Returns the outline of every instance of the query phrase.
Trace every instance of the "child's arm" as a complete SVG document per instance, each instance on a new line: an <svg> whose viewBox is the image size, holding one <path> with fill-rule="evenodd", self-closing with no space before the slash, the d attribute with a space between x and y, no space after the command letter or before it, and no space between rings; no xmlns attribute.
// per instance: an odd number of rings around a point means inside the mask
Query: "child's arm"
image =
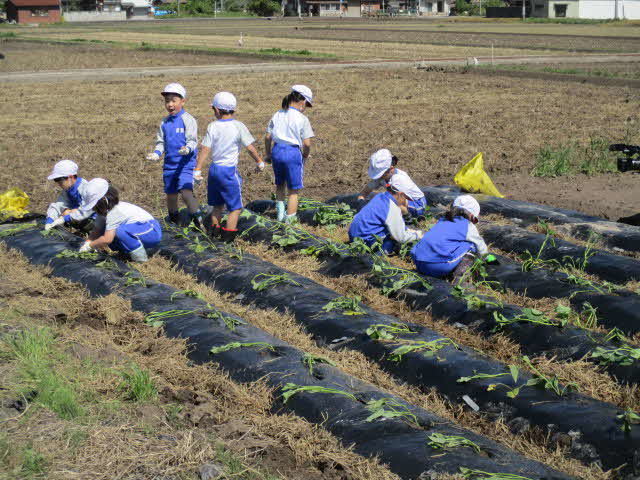
<svg viewBox="0 0 640 480"><path fill-rule="evenodd" d="M253 144L251 144L246 147L249 154L255 161L257 165L256 167L258 171L262 171L264 169L265 165L263 160L256 149Z"/></svg>
<svg viewBox="0 0 640 480"><path fill-rule="evenodd" d="M311 145L311 138L307 138L303 140L302 150L302 154L303 160L307 159L310 153Z"/></svg>
<svg viewBox="0 0 640 480"><path fill-rule="evenodd" d="M104 234L92 240L88 241L90 248L97 249L102 249L107 246L111 244L114 240L116 235L116 230L109 230L104 232Z"/></svg>
<svg viewBox="0 0 640 480"><path fill-rule="evenodd" d="M479 233L476 226L473 223L469 223L466 239L469 242L473 243L476 247L476 252L480 255L486 255L488 252L488 248L485 242Z"/></svg>
<svg viewBox="0 0 640 480"><path fill-rule="evenodd" d="M264 140L265 146L265 161L270 162L271 153L272 145L272 138L271 133L267 133Z"/></svg>
<svg viewBox="0 0 640 480"><path fill-rule="evenodd" d="M164 133L162 127L162 122L158 129L156 136L156 143L154 152L151 153L146 156L147 160L158 161L164 152Z"/></svg>
<svg viewBox="0 0 640 480"><path fill-rule="evenodd" d="M197 146L197 122L193 116L189 115L183 115L183 120L185 127L185 136L186 142L185 146L187 150L180 149L180 152L182 155L184 150L186 156L195 150Z"/></svg>
<svg viewBox="0 0 640 480"><path fill-rule="evenodd" d="M69 209L70 203L67 196L65 192L62 192L59 196L56 201L50 204L47 210L46 217L46 224L50 224L55 220L62 215L65 210Z"/></svg>
<svg viewBox="0 0 640 480"><path fill-rule="evenodd" d="M403 243L420 240L424 234L424 231L407 229L402 215L400 206L393 204L390 207L385 223L391 237L399 243Z"/></svg>
<svg viewBox="0 0 640 480"><path fill-rule="evenodd" d="M211 148L201 144L198 150L198 154L197 159L196 166L194 170L194 180L198 183L202 181L203 179L201 171L207 158L208 158L211 152Z"/></svg>

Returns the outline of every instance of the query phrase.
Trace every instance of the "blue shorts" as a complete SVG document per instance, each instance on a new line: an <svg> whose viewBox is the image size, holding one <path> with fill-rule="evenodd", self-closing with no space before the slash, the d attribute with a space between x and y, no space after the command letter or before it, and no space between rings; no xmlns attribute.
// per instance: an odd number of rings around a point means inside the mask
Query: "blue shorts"
<svg viewBox="0 0 640 480"><path fill-rule="evenodd" d="M221 166L212 164L209 170L208 183L208 204L212 206L218 206L225 205L229 211L239 210L243 208L242 195L242 177L238 174L236 166Z"/></svg>
<svg viewBox="0 0 640 480"><path fill-rule="evenodd" d="M194 165L188 164L183 167L173 170L164 170L163 174L164 188L164 192L167 194L176 194L183 190L193 190L193 175Z"/></svg>
<svg viewBox="0 0 640 480"><path fill-rule="evenodd" d="M425 196L420 199L416 201L412 200L408 200L408 210L410 215L414 217L418 217L424 215L427 205Z"/></svg>
<svg viewBox="0 0 640 480"><path fill-rule="evenodd" d="M114 241L110 245L111 249L126 253L130 253L142 246L146 248L154 247L161 241L162 235L162 231L159 222L155 219L145 222L138 222L122 225L117 228Z"/></svg>
<svg viewBox="0 0 640 480"><path fill-rule="evenodd" d="M304 164L299 146L286 144L276 143L271 151L272 164L274 172L276 185L281 185L285 183L290 190L297 190L303 188Z"/></svg>

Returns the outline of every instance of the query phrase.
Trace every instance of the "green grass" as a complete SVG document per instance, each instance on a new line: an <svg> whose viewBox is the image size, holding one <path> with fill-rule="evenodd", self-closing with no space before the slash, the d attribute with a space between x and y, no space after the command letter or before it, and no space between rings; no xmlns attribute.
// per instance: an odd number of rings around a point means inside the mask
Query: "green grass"
<svg viewBox="0 0 640 480"><path fill-rule="evenodd" d="M523 23L536 23L559 24L618 24L623 22L623 20L605 19L593 19L571 18L543 18L531 17L525 19Z"/></svg>
<svg viewBox="0 0 640 480"><path fill-rule="evenodd" d="M157 390L149 373L147 370L142 370L138 365L134 365L128 370L122 371L120 374L122 378L121 389L124 390L126 399L136 402L144 402L155 399L157 395Z"/></svg>
<svg viewBox="0 0 640 480"><path fill-rule="evenodd" d="M556 146L544 146L536 153L536 163L530 174L537 177L555 177L579 173L583 173L590 176L605 173L617 172L615 155L608 150L610 141L601 137L592 137L584 147L575 142L570 142Z"/></svg>
<svg viewBox="0 0 640 480"><path fill-rule="evenodd" d="M44 456L32 448L28 448L24 450L21 471L21 478L34 478L44 473L45 473L46 464Z"/></svg>

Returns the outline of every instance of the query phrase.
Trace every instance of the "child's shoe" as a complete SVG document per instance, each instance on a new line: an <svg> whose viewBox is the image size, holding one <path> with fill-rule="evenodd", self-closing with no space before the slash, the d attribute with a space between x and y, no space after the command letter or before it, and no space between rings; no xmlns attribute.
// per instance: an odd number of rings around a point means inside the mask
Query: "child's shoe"
<svg viewBox="0 0 640 480"><path fill-rule="evenodd" d="M218 224L217 224L212 226L209 230L209 235L212 239L216 239L220 238L222 233L222 229L220 225Z"/></svg>
<svg viewBox="0 0 640 480"><path fill-rule="evenodd" d="M287 214L284 220L284 222L285 224L294 225L298 223L298 221L297 214L293 213L295 214L288 215Z"/></svg>
<svg viewBox="0 0 640 480"><path fill-rule="evenodd" d="M169 212L168 214L168 218L169 222L177 225L179 224L180 216L179 211L175 211L173 212Z"/></svg>
<svg viewBox="0 0 640 480"><path fill-rule="evenodd" d="M230 243L234 241L238 233L238 229L232 230L225 228L221 228L221 240L226 243Z"/></svg>
<svg viewBox="0 0 640 480"><path fill-rule="evenodd" d="M148 256L146 250L144 246L141 246L136 249L130 252L130 256L132 261L137 262L145 262L148 260Z"/></svg>

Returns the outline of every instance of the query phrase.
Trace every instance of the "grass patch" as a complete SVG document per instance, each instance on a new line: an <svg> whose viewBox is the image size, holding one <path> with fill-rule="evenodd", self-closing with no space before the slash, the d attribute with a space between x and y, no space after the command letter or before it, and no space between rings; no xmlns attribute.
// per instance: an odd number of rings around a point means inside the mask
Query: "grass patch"
<svg viewBox="0 0 640 480"><path fill-rule="evenodd" d="M624 20L606 19L594 19L572 18L542 18L532 17L530 18L526 18L522 23L536 23L559 24L621 24Z"/></svg>
<svg viewBox="0 0 640 480"><path fill-rule="evenodd" d="M586 146L581 146L576 143L568 143L556 146L544 146L536 153L536 162L531 174L538 177L555 177L578 173L583 173L590 176L598 174L616 172L617 168L615 156L609 149L609 141L600 137L592 137Z"/></svg>
<svg viewBox="0 0 640 480"><path fill-rule="evenodd" d="M142 369L136 365L134 365L128 370L123 371L120 373L122 380L120 387L125 393L126 399L136 402L145 402L156 398L157 394L157 390L151 377L148 371Z"/></svg>

